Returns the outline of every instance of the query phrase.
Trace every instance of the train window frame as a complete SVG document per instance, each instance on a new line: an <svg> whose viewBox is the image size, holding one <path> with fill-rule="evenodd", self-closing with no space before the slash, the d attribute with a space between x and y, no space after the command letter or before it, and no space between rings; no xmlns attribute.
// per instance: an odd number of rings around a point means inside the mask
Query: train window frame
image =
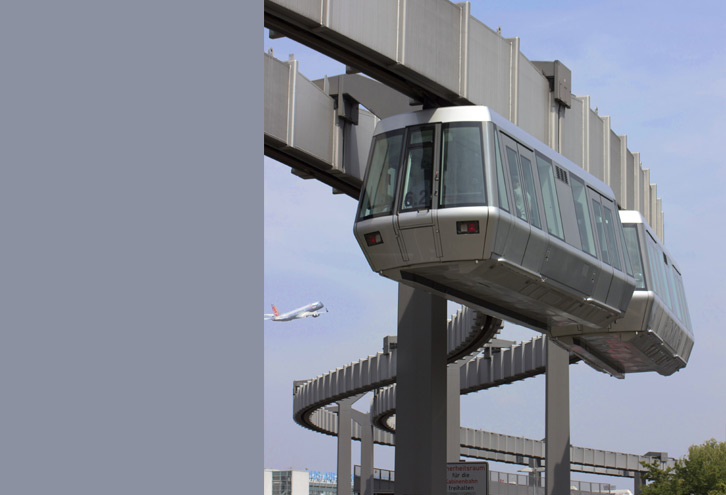
<svg viewBox="0 0 726 495"><path fill-rule="evenodd" d="M648 290L642 254L639 240L640 236L637 225L633 224L622 225L625 242L625 248L631 261L633 267L633 276L635 279L636 283L635 290ZM639 267L640 272L637 271ZM634 241L634 247L632 245Z"/></svg>
<svg viewBox="0 0 726 495"><path fill-rule="evenodd" d="M538 152L535 152L535 160L537 165L537 169L540 189L541 190L543 207L547 226L547 231L552 235L564 241L564 229L561 218L561 213L559 205L559 199L557 193L554 173L553 162L549 158ZM546 169L544 175L548 182L543 181L543 169ZM549 207L552 211L552 215L548 215L548 201ZM548 189L547 194L545 190L546 185Z"/></svg>
<svg viewBox="0 0 726 495"><path fill-rule="evenodd" d="M484 146L482 126L481 122L446 122L441 124L439 151L437 172L438 176L433 181L438 184L437 188L438 208L447 208L469 206L487 206L487 201ZM455 198L463 193L454 184L452 192L447 191L448 183L447 167L451 156L447 155L448 146L445 140L448 133L452 133L458 129L476 129L474 135L478 137L478 143L472 144L479 147L479 162L468 168L462 167L465 173L472 172L472 176L468 181L474 181L473 172L478 170L481 187L480 192L483 197L473 201L459 201L445 202L449 196ZM474 191L475 194L480 191Z"/></svg>
<svg viewBox="0 0 726 495"><path fill-rule="evenodd" d="M365 181L357 216L359 220L389 215L394 214L398 192L398 185L405 141L405 129L399 129L385 133L382 133L374 137L374 142L371 148L371 152L367 168ZM395 173L392 175L389 173L389 181L393 181L391 198L388 204L388 209L373 213L374 207L380 207L380 205L366 205L369 200L369 194L372 177L382 177L381 167L374 173L374 162L377 145L383 140L387 141L394 137L400 137L400 142L398 145L398 158L395 162L395 167L389 167L389 171L394 169ZM381 183L379 178L376 188L379 192L376 195L380 194ZM390 148L384 151L384 159L390 156L389 153ZM364 215L366 209L372 212ZM390 159L388 163L393 163Z"/></svg>
<svg viewBox="0 0 726 495"><path fill-rule="evenodd" d="M595 229L594 235L596 240L596 246L599 252L599 259L608 265L612 266L610 259L605 231L605 226L603 221L602 208L600 201L600 194L588 187L589 194L588 195L592 208L592 214L594 219Z"/></svg>
<svg viewBox="0 0 726 495"><path fill-rule="evenodd" d="M597 244L595 237L593 222L588 200L588 188L585 182L575 174L570 173L570 185L572 193L576 220L581 242L581 251L597 259L598 259ZM586 247L588 244L592 252ZM578 190L574 187L577 185Z"/></svg>
<svg viewBox="0 0 726 495"><path fill-rule="evenodd" d="M625 242L623 227L622 221L621 221L618 213L616 211L616 223L618 227L618 232L620 240L620 245L625 266L626 272L629 276L634 277L634 273L631 261Z"/></svg>
<svg viewBox="0 0 726 495"><path fill-rule="evenodd" d="M678 289L679 296L682 302L682 306L684 315L684 319L682 322L686 327L692 335L693 333L691 320L686 297L685 294L685 288L683 280L682 275L676 266L672 264L672 269L673 267L675 281Z"/></svg>
<svg viewBox="0 0 726 495"><path fill-rule="evenodd" d="M653 275L655 288L655 292L669 309L671 306L670 296L667 291L663 259L663 252L654 237L650 232L647 232L646 245L647 243L649 254L649 262Z"/></svg>
<svg viewBox="0 0 726 495"><path fill-rule="evenodd" d="M528 216L530 219L530 225L544 231L543 221L537 191L537 178L535 174L533 160L526 154L530 154L533 158L534 153L530 150L523 147L518 142L518 150L520 170L526 194L525 198L525 202L527 209ZM527 152L522 152L523 148Z"/></svg>
<svg viewBox="0 0 726 495"><path fill-rule="evenodd" d="M433 209L436 202L433 199L433 192L435 189L435 172L438 168L437 149L437 142L440 138L440 126L433 123L421 124L407 127L404 139L403 150L401 157L401 164L399 168L399 181L395 212L400 213L429 210ZM424 195L424 204L413 203L409 207L405 205L406 197L411 191L406 192L410 177L409 172L411 170L410 165L409 154L410 150L417 149L427 148L430 147L431 159L431 172L429 178L428 197L425 195L427 191L425 187L420 190ZM425 142L411 143L411 137L415 131L419 131L428 130L432 130L432 137L431 142ZM426 174L423 172L422 177L424 181L424 186L426 183ZM425 199L428 199L428 207L426 205Z"/></svg>
<svg viewBox="0 0 726 495"><path fill-rule="evenodd" d="M672 309L676 314L676 315L681 322L683 318L681 309L680 298L677 293L674 281L672 266L668 259L667 255L664 253L663 257L664 261L666 276L666 281L667 281L672 302Z"/></svg>
<svg viewBox="0 0 726 495"><path fill-rule="evenodd" d="M528 210L524 193L521 175L519 168L519 157L516 148L516 142L512 141L515 145L514 148L510 147L508 143L504 143L505 149L505 153L513 196L514 212L514 217L529 223L527 212ZM515 186L515 179L514 174L516 171L516 182L519 186ZM521 199L521 207L517 202ZM519 190L519 196L517 193Z"/></svg>
<svg viewBox="0 0 726 495"><path fill-rule="evenodd" d="M507 175L504 170L504 159L502 158L501 145L498 135L499 131L495 126L493 130L494 140L494 148L496 172L496 181L498 192L498 207L511 214L509 198L509 191Z"/></svg>
<svg viewBox="0 0 726 495"><path fill-rule="evenodd" d="M602 208L603 222L609 253L611 254L612 266L619 271L624 272L618 240L616 232L614 215L612 209L612 202L601 196L600 203Z"/></svg>

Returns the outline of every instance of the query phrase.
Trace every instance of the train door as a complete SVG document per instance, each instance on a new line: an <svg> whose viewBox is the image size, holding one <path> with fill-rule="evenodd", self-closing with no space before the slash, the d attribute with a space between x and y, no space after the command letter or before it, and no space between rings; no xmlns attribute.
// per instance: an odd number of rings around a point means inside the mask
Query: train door
<svg viewBox="0 0 726 495"><path fill-rule="evenodd" d="M613 274L613 278L606 303L611 306L619 309L625 311L632 296L633 288L629 279L633 275L629 260L627 261L620 235L621 228L616 204L610 199L600 196L604 228L610 256L611 263L614 269Z"/></svg>
<svg viewBox="0 0 726 495"><path fill-rule="evenodd" d="M613 278L613 272L610 248L607 241L603 211L600 194L589 187L587 189L587 197L590 204L590 208L593 219L595 243L598 254L598 258L603 262L601 271L597 280L592 297L599 301L607 301L608 295Z"/></svg>
<svg viewBox="0 0 726 495"><path fill-rule="evenodd" d="M435 184L439 175L434 173L438 168L440 126L431 124L407 128L406 138L394 225L399 234L403 259L410 264L426 262L441 257L441 248L439 240L434 231L434 196Z"/></svg>
<svg viewBox="0 0 726 495"><path fill-rule="evenodd" d="M503 216L503 223L505 218L511 224L506 239L503 244L502 257L517 265L521 265L523 260L530 234L529 218L526 201L526 195L519 164L519 150L524 148L504 134L499 134L503 147L505 167L510 179L512 195L511 213L508 217ZM502 232L507 231L502 228Z"/></svg>
<svg viewBox="0 0 726 495"><path fill-rule="evenodd" d="M519 158L528 216L531 227L529 239L522 262L522 266L539 274L549 246L549 237L546 233L546 220L542 214L543 210L535 162L535 156L532 150L518 144Z"/></svg>

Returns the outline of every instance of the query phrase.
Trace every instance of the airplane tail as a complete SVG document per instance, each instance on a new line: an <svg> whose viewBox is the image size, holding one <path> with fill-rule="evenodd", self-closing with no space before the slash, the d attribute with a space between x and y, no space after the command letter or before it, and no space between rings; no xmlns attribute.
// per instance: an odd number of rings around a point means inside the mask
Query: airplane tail
<svg viewBox="0 0 726 495"><path fill-rule="evenodd" d="M273 303L272 306L272 310L275 317L279 316L279 312L275 305Z"/></svg>

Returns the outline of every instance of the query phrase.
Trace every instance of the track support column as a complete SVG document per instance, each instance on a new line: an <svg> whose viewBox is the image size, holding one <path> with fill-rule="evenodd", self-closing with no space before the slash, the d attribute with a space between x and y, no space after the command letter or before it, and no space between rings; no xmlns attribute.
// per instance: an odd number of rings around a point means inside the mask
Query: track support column
<svg viewBox="0 0 726 495"><path fill-rule="evenodd" d="M399 284L398 301L397 398L395 453L395 495L440 495L446 491L447 420L446 321L446 300L423 291Z"/></svg>
<svg viewBox="0 0 726 495"><path fill-rule="evenodd" d="M642 491L643 486L645 486L645 481L642 477L642 473L638 471L637 471L635 472L634 473L634 489L633 491L634 495L640 495Z"/></svg>
<svg viewBox="0 0 726 495"><path fill-rule="evenodd" d="M551 495L570 494L570 431L569 408L569 352L556 344L548 337L547 342L546 388L546 435L545 458L545 495Z"/></svg>
<svg viewBox="0 0 726 495"><path fill-rule="evenodd" d="M351 456L352 442L352 405L359 397L340 400L338 403L338 445L337 468L337 495L352 495L351 478L351 466L352 460Z"/></svg>
<svg viewBox="0 0 726 495"><path fill-rule="evenodd" d="M461 364L453 363L447 367L447 430L446 434L447 442L447 452L446 459L448 463L452 463L459 462L460 458L461 443L460 426L460 402Z"/></svg>
<svg viewBox="0 0 726 495"><path fill-rule="evenodd" d="M370 417L370 413L365 413L352 409L352 419L361 426L361 463L360 486L360 495L373 495L374 473L374 451L373 426Z"/></svg>

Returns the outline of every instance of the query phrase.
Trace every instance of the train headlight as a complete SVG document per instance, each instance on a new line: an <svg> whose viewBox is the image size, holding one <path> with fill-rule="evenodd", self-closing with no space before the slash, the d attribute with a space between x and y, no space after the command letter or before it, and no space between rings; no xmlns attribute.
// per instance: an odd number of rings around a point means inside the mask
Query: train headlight
<svg viewBox="0 0 726 495"><path fill-rule="evenodd" d="M380 232L377 231L372 233L366 234L364 235L366 242L366 243L369 247L383 243L382 237L380 233Z"/></svg>
<svg viewBox="0 0 726 495"><path fill-rule="evenodd" d="M479 221L457 221L457 234L479 234Z"/></svg>

